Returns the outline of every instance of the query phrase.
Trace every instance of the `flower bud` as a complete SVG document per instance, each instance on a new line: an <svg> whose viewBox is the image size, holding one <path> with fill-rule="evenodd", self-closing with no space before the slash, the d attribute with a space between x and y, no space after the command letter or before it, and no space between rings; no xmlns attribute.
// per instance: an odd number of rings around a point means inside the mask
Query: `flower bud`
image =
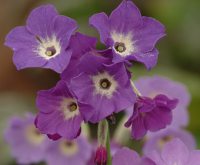
<svg viewBox="0 0 200 165"><path fill-rule="evenodd" d="M105 147L101 146L100 145L97 149L95 156L95 164L98 165L106 165L107 161L107 152Z"/></svg>

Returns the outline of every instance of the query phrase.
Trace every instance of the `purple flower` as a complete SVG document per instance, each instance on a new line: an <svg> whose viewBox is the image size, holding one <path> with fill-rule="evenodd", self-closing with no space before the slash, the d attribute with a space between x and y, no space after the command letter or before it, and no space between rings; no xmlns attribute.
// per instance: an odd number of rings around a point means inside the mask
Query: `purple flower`
<svg viewBox="0 0 200 165"><path fill-rule="evenodd" d="M34 118L36 117L31 114L27 114L25 118L14 116L16 117L12 117L9 121L9 124L5 131L5 138L6 142L10 145L12 156L16 159L19 164L26 164L37 163L43 160L44 160L45 151L47 140L47 139L44 135L40 134L40 133L34 125Z"/></svg>
<svg viewBox="0 0 200 165"><path fill-rule="evenodd" d="M155 151L150 153L148 156L151 159L157 164L155 165L200 165L200 150L192 150L188 149L186 145L180 140L178 139L174 139L166 144L163 149L161 153Z"/></svg>
<svg viewBox="0 0 200 165"><path fill-rule="evenodd" d="M36 124L36 125L41 132L45 134L49 134L49 137L55 140L59 138L59 135L70 140L75 138L80 134L81 124L84 120L87 121L91 116L93 112L93 111L92 107L82 102L78 101L74 95L69 89L64 81L62 81L62 80L58 82L56 86L51 89L38 92L37 101L37 107L38 107L40 111L37 117Z"/></svg>
<svg viewBox="0 0 200 165"><path fill-rule="evenodd" d="M87 54L79 66L80 70L83 72L76 77L72 79L71 84L71 88L79 100L92 106L94 113L89 121L93 123L96 123L113 113L117 113L123 110L133 104L135 100L135 94L132 89L130 83L130 75L126 69L123 63L113 64L104 64L108 60L100 56L89 54Z"/></svg>
<svg viewBox="0 0 200 165"><path fill-rule="evenodd" d="M60 73L65 69L69 62L71 57L71 50L66 50L68 46L71 35L75 31L77 27L76 23L73 19L63 16L59 15L55 8L51 5L44 5L33 10L29 16L26 22L26 26L20 26L15 28L7 35L5 44L13 49L14 53L13 60L18 70L25 68L32 67L36 67L49 68L59 73Z"/></svg>
<svg viewBox="0 0 200 165"><path fill-rule="evenodd" d="M141 139L147 132L148 131L154 132L164 128L171 123L172 119L172 110L176 107L178 100L176 99L170 99L166 96L161 94L159 95L158 95L152 99L147 97L139 97L134 105L134 108L132 116L129 119L125 124L126 127L132 126L132 136L136 139Z"/></svg>
<svg viewBox="0 0 200 165"><path fill-rule="evenodd" d="M170 141L174 139L174 138L178 138L182 141L183 141L186 146L191 150L195 148L196 147L196 143L194 137L189 132L182 129L174 128L167 128L154 133L148 134L148 136L146 138L145 144L143 148L144 155L145 154L147 154L155 150L159 152L160 152L165 144Z"/></svg>
<svg viewBox="0 0 200 165"><path fill-rule="evenodd" d="M165 35L165 29L163 25L154 19L148 17L142 16L138 8L129 0L123 0L123 2L113 11L109 17L104 13L100 13L93 15L90 19L90 24L96 28L100 34L101 42L112 48L114 53L113 60L116 62L124 60L133 60L138 61L145 64L148 69L152 68L157 62L158 51L155 48L157 41Z"/></svg>
<svg viewBox="0 0 200 165"><path fill-rule="evenodd" d="M145 158L140 158L140 157L137 152L134 151L124 147L124 148L121 149L117 151L115 155L113 157L112 164L115 165L128 165L132 164L137 165L156 165L151 159L144 157Z"/></svg>
<svg viewBox="0 0 200 165"><path fill-rule="evenodd" d="M80 136L76 139L72 141L68 141L64 139L59 139L61 140L55 141L49 142L49 143L46 154L46 161L48 165L57 165L55 164L62 165L86 165L92 153L92 148L88 141L84 138Z"/></svg>
<svg viewBox="0 0 200 165"><path fill-rule="evenodd" d="M158 76L155 76L151 77L142 77L136 81L135 80L135 84L138 89L141 93L142 95L147 96L152 98L158 94L163 94L172 99L173 98L177 98L179 101L179 103L173 111L173 116L172 125L171 123L170 127L178 127L187 126L188 122L188 107L190 100L190 96L188 91L184 85L178 82L173 81L167 78Z"/></svg>

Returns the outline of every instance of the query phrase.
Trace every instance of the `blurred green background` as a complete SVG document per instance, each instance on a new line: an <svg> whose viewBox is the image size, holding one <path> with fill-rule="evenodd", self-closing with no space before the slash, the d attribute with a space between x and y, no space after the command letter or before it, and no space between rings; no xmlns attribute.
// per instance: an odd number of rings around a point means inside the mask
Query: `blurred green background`
<svg viewBox="0 0 200 165"><path fill-rule="evenodd" d="M59 78L59 76L50 70L32 69L28 69L17 72L12 62L12 51L3 45L5 36L14 26L24 25L27 16L32 9L42 4L51 3L55 5L60 13L71 17L77 20L80 26L79 30L82 32L90 35L99 37L96 31L88 26L88 18L94 13L103 11L109 14L120 2L119 0L53 0L1 0L0 3L0 130L1 134L0 139L0 164L4 165L11 163L13 161L8 153L8 149L3 140L3 129L6 125L6 121L8 117L14 114L21 114L24 112L31 111L36 112L35 101L36 92L41 89L47 89L53 86ZM166 76L174 80L180 81L186 85L191 93L192 99L189 109L190 119L190 124L188 128L195 136L199 144L198 146L200 149L200 63L200 0L134 0L140 9L143 15L154 17L163 23L167 29L167 36L159 42L158 47L160 53L157 67L156 67L149 72L145 70L143 66L138 65L133 68L135 79L140 76L157 74L158 75ZM99 47L101 47L99 42Z"/></svg>

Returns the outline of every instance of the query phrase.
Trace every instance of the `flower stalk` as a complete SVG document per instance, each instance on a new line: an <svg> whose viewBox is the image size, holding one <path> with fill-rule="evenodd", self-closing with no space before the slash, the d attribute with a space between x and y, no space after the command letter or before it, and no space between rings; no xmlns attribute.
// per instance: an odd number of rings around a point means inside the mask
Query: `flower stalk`
<svg viewBox="0 0 200 165"><path fill-rule="evenodd" d="M142 95L135 85L131 79L131 85L134 91L138 97L142 96Z"/></svg>

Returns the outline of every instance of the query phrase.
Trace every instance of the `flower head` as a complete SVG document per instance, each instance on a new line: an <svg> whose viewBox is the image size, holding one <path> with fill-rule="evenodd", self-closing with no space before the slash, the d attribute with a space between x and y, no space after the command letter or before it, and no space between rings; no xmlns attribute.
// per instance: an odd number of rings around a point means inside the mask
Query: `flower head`
<svg viewBox="0 0 200 165"><path fill-rule="evenodd" d="M70 91L65 82L61 80L57 84L54 88L47 90L38 92L37 101L37 105L40 111L37 117L36 124L36 125L41 132L49 135L49 137L56 140L57 139L61 136L66 138L70 140L75 138L80 134L81 124L84 120L87 121L90 117L92 114L92 107L82 102L79 102L72 92Z"/></svg>
<svg viewBox="0 0 200 165"><path fill-rule="evenodd" d="M70 86L73 91L79 100L92 106L94 113L89 120L91 122L96 123L113 113L118 112L133 104L135 100L135 94L132 89L130 83L130 74L126 69L123 63L114 64L110 64L106 63L108 61L104 57L88 54L87 53L78 68L83 72L71 80L71 84Z"/></svg>
<svg viewBox="0 0 200 165"><path fill-rule="evenodd" d="M86 165L92 153L92 148L88 141L83 137L81 136L76 139L72 141L69 141L65 139L61 139L57 141L53 141L49 142L49 143L46 154L46 161L48 165L56 165L54 164L63 165Z"/></svg>
<svg viewBox="0 0 200 165"><path fill-rule="evenodd" d="M36 67L49 68L59 73L60 73L65 69L69 62L71 57L71 50L66 50L68 47L70 38L72 34L77 28L76 22L70 18L63 16L59 15L56 10L52 5L44 5L33 10L27 19L26 26L20 26L15 28L7 35L5 44L13 49L14 51L13 61L17 68L17 69L21 69L31 67Z"/></svg>
<svg viewBox="0 0 200 165"><path fill-rule="evenodd" d="M159 76L155 76L151 77L142 77L135 81L135 85L144 97L145 96L152 98L156 96L158 94L163 94L172 99L173 98L177 98L179 101L179 105L178 103L175 109L174 109L172 113L173 115L173 119L171 125L170 123L170 127L174 127L179 128L185 126L187 126L188 122L188 107L190 100L190 95L188 91L184 85L178 82L176 82L167 78Z"/></svg>
<svg viewBox="0 0 200 165"><path fill-rule="evenodd" d="M138 61L145 64L148 69L152 68L157 62L158 52L155 47L157 41L165 35L165 29L163 25L154 19L148 17L142 16L138 8L129 0L123 0L121 4L113 11L109 17L104 13L100 13L93 15L90 19L90 24L96 28L100 34L101 42L112 48L114 54L112 59L116 62L127 60L133 60Z"/></svg>
<svg viewBox="0 0 200 165"><path fill-rule="evenodd" d="M25 118L19 117L13 117L9 120L9 124L6 130L5 131L5 138L6 142L10 145L12 156L16 159L19 164L26 164L37 163L43 160L44 160L45 151L47 140L47 138L39 132L39 131L34 125L34 120L35 116L31 114L26 114Z"/></svg>
<svg viewBox="0 0 200 165"><path fill-rule="evenodd" d="M154 132L164 128L171 123L172 119L172 110L176 107L178 100L176 99L169 99L167 96L159 94L161 95L158 95L152 99L147 97L139 97L134 106L133 114L132 115L126 123L125 126L127 127L132 126L132 135L135 139L139 139L143 137L147 132L147 131L151 131Z"/></svg>
<svg viewBox="0 0 200 165"><path fill-rule="evenodd" d="M166 144L162 150L161 153L155 151L150 153L148 156L150 159L154 161L156 165L199 165L200 163L200 150L192 150L188 149L186 145L180 140L178 139L174 139Z"/></svg>

